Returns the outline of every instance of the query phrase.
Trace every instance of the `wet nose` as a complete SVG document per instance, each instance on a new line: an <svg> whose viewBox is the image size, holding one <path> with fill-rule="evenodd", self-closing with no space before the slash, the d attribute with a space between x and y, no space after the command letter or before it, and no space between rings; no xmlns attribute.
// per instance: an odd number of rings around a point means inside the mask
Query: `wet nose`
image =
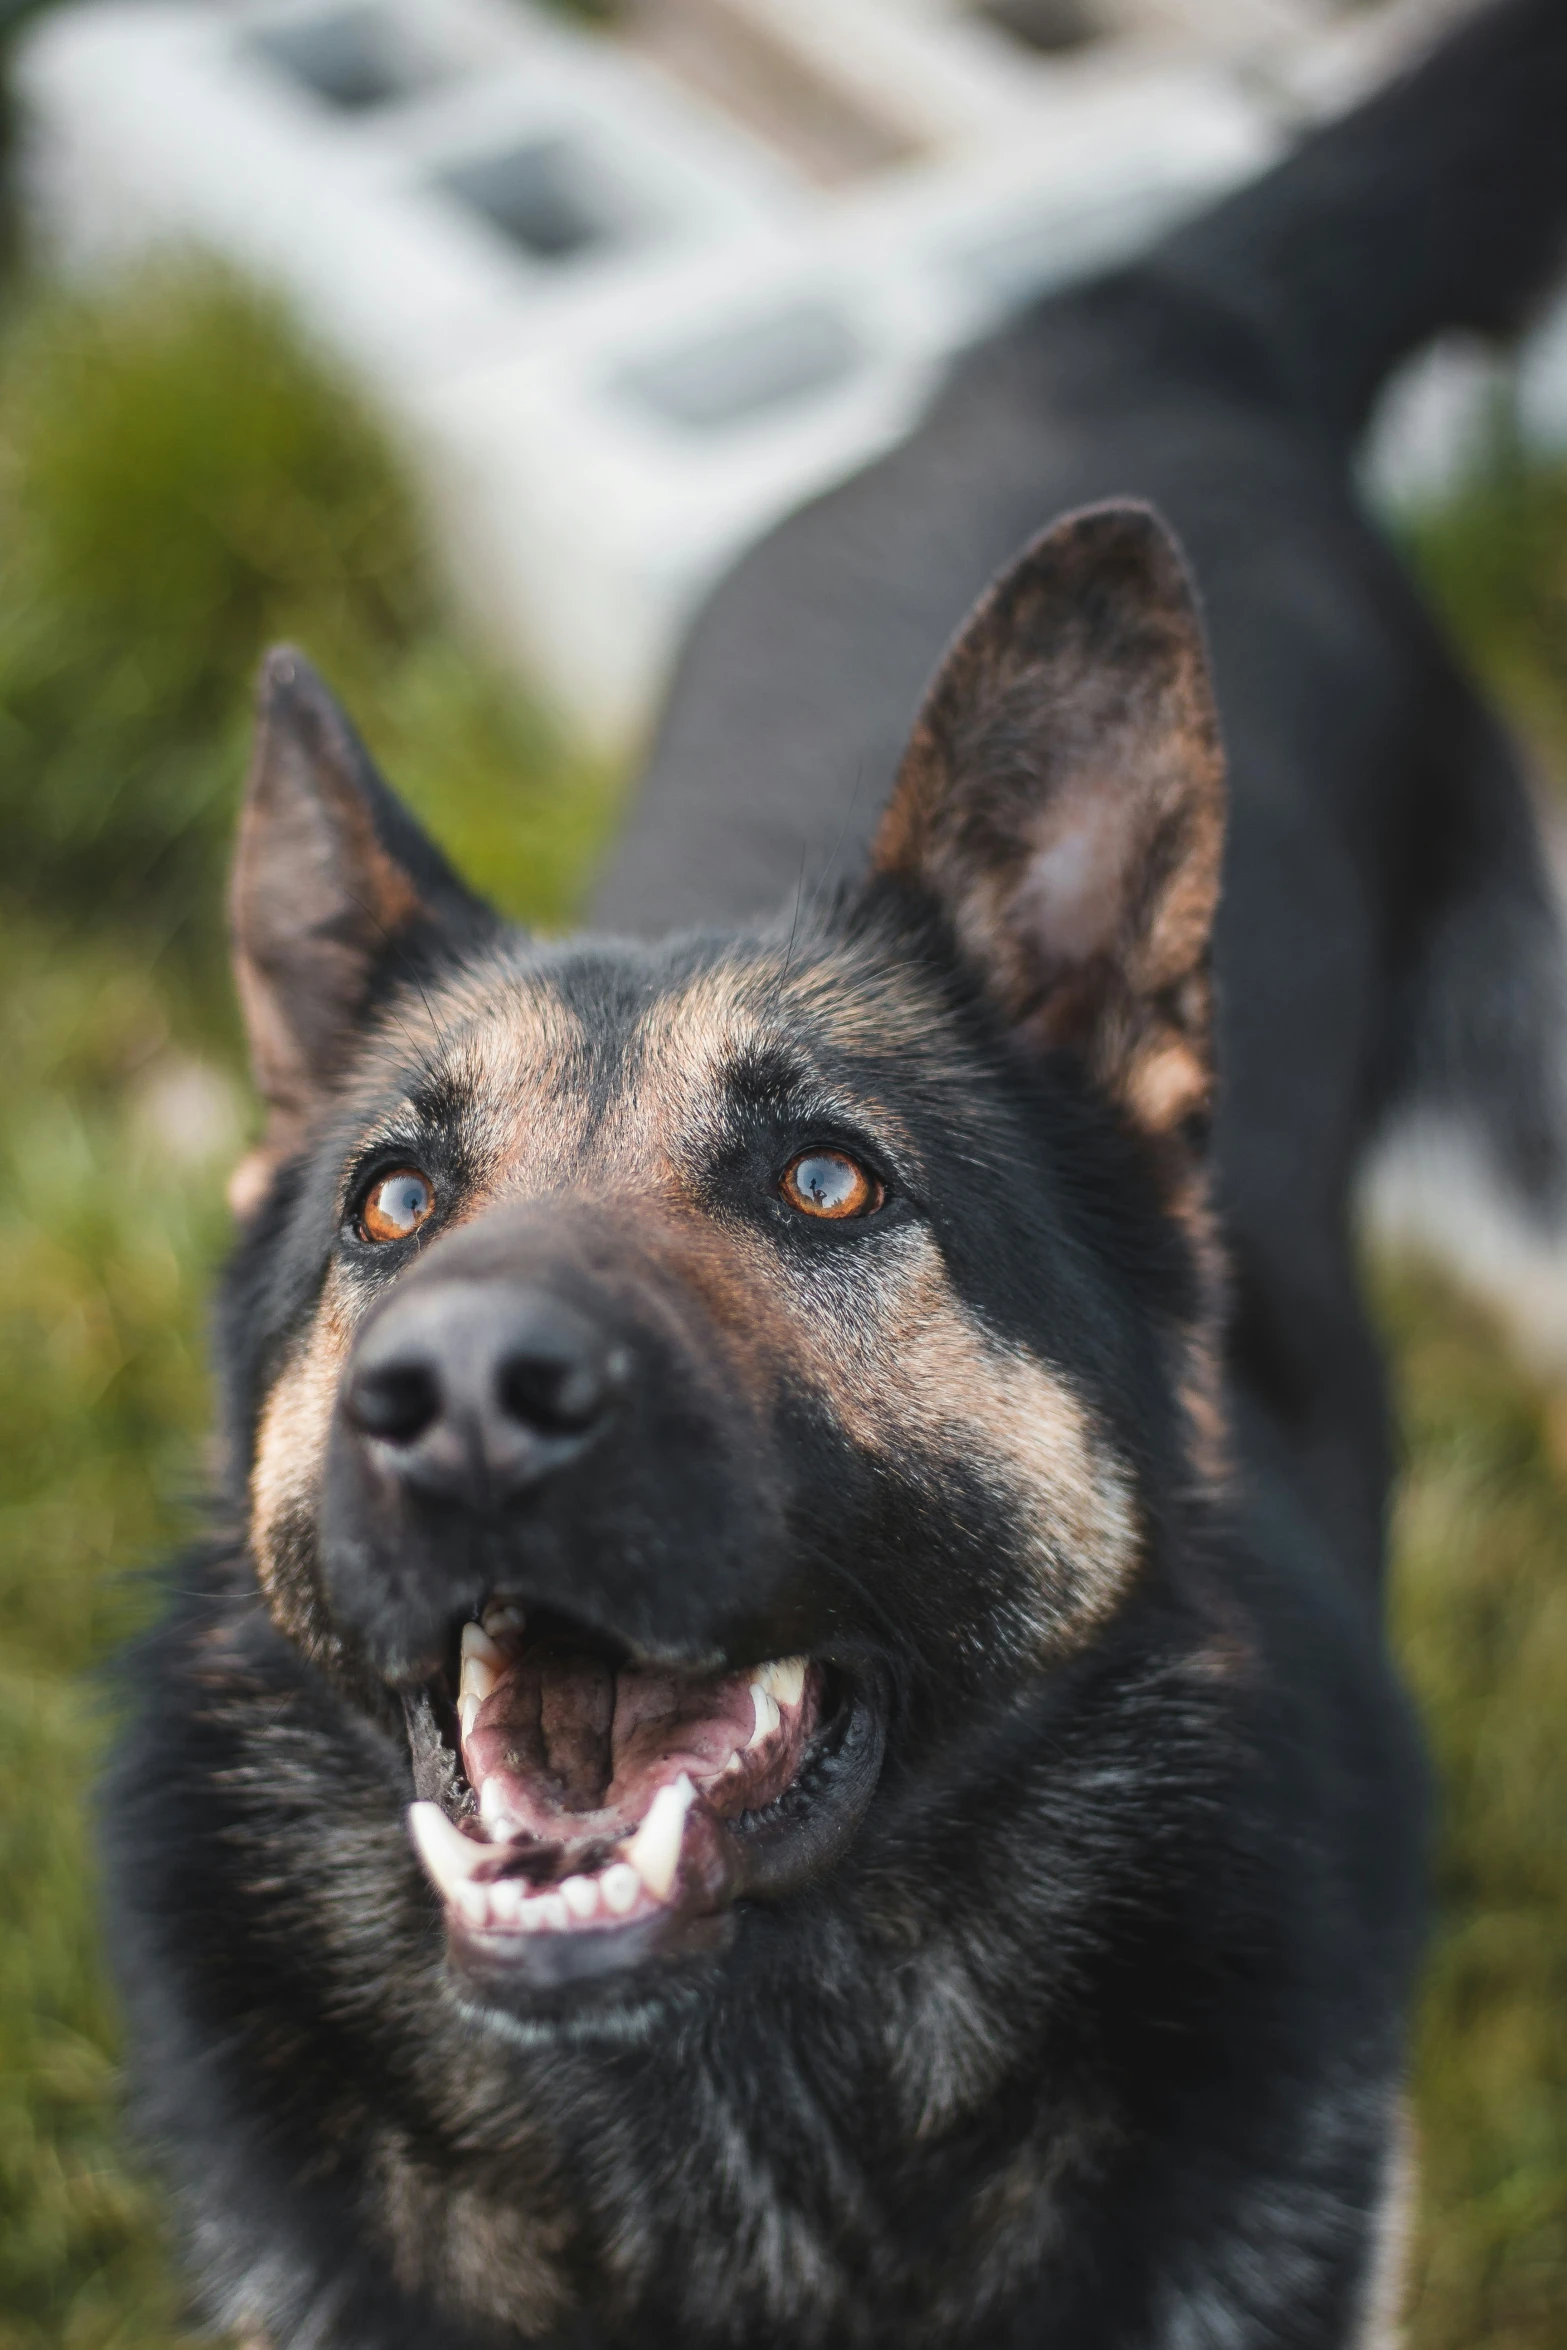
<svg viewBox="0 0 1567 2350"><path fill-rule="evenodd" d="M507 1284L449 1281L414 1286L388 1303L364 1336L344 1388L344 1413L352 1426L382 1449L383 1458L407 1487L432 1498L479 1507L535 1485L577 1459L602 1434L629 1373L629 1352L576 1308L545 1292Z"/></svg>

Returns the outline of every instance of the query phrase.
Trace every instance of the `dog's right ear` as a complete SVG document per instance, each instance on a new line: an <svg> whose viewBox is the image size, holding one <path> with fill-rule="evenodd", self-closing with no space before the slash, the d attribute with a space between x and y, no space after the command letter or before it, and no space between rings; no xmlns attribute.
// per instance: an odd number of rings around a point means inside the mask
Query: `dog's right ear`
<svg viewBox="0 0 1567 2350"><path fill-rule="evenodd" d="M269 652L259 679L257 736L239 826L229 896L234 969L255 1082L268 1112L263 1141L239 1165L230 1184L231 1203L242 1216L258 1206L278 1165L294 1152L343 1062L369 1002L373 979L434 930L487 928L496 917L470 893L379 776L347 717L308 660L287 645Z"/></svg>
<svg viewBox="0 0 1567 2350"><path fill-rule="evenodd" d="M1218 722L1194 591L1175 539L1150 507L1121 500L1065 516L1024 550L962 625L931 683L876 840L873 864L934 900L1021 1049L1069 1055L1151 1142L1199 1130L1213 1088L1211 934L1219 891L1225 808Z"/></svg>

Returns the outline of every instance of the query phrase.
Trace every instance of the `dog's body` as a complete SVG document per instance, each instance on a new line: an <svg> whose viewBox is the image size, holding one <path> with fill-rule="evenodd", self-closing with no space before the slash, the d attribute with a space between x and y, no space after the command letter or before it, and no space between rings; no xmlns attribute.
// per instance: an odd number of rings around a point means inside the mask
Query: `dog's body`
<svg viewBox="0 0 1567 2350"><path fill-rule="evenodd" d="M777 536L720 593L693 643L610 904L626 922L746 917L869 831L934 653L968 597L1057 506L1150 493L1178 523L1208 601L1236 809L1218 946L1223 1056L1210 1213L1210 945L1223 827L1218 734L1185 572L1146 508L1080 512L1033 544L966 624L922 706L862 882L800 895L777 922L650 947L530 944L488 915L417 835L301 664L273 663L235 882L237 965L270 1122L221 1319L237 1539L215 1551L140 1662L141 1704L110 1794L112 1898L147 2129L166 2147L209 2312L287 2345L680 2344L1340 2346L1382 2340L1397 2287L1404 2009L1421 1926L1422 1775L1378 1620L1386 1415L1349 1258L1348 1189L1379 1118L1417 1089L1499 1118L1502 1171L1555 1208L1560 949L1525 803L1504 749L1347 495L1347 441L1387 363L1446 316L1498 324L1540 280L1567 209L1567 28L1545 0L1516 0L1417 77L1129 276L1047 307L968 365L911 447ZM1465 173L1462 249L1409 232L1419 186ZM1454 1002L1494 973L1495 1019Z"/></svg>

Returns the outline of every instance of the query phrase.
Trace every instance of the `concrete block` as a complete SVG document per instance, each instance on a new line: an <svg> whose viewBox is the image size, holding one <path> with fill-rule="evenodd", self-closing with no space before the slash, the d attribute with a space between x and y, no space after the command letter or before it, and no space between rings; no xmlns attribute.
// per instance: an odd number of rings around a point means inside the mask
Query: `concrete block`
<svg viewBox="0 0 1567 2350"><path fill-rule="evenodd" d="M354 373L408 451L454 584L504 656L531 670L597 742L623 746L647 716L690 607L728 560L779 516L904 435L951 356L1021 301L1112 261L1266 162L1307 105L1288 77L1321 30L1322 0L636 0L623 38L597 37L520 0L87 0L40 17L16 51L25 192L40 240L69 268L104 271L160 245L207 248L282 291L319 343ZM1541 409L1560 410L1567 361L1539 367Z"/></svg>

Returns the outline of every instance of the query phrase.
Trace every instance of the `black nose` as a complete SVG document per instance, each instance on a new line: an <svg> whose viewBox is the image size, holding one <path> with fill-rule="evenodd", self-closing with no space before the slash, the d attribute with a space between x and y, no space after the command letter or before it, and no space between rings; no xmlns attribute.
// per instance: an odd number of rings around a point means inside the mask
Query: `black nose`
<svg viewBox="0 0 1567 2350"><path fill-rule="evenodd" d="M534 1485L581 1455L603 1430L630 1371L629 1352L577 1310L549 1293L512 1284L451 1280L413 1285L390 1301L366 1332L344 1386L343 1409L352 1426L384 1448L403 1483L430 1497L478 1507Z"/></svg>

